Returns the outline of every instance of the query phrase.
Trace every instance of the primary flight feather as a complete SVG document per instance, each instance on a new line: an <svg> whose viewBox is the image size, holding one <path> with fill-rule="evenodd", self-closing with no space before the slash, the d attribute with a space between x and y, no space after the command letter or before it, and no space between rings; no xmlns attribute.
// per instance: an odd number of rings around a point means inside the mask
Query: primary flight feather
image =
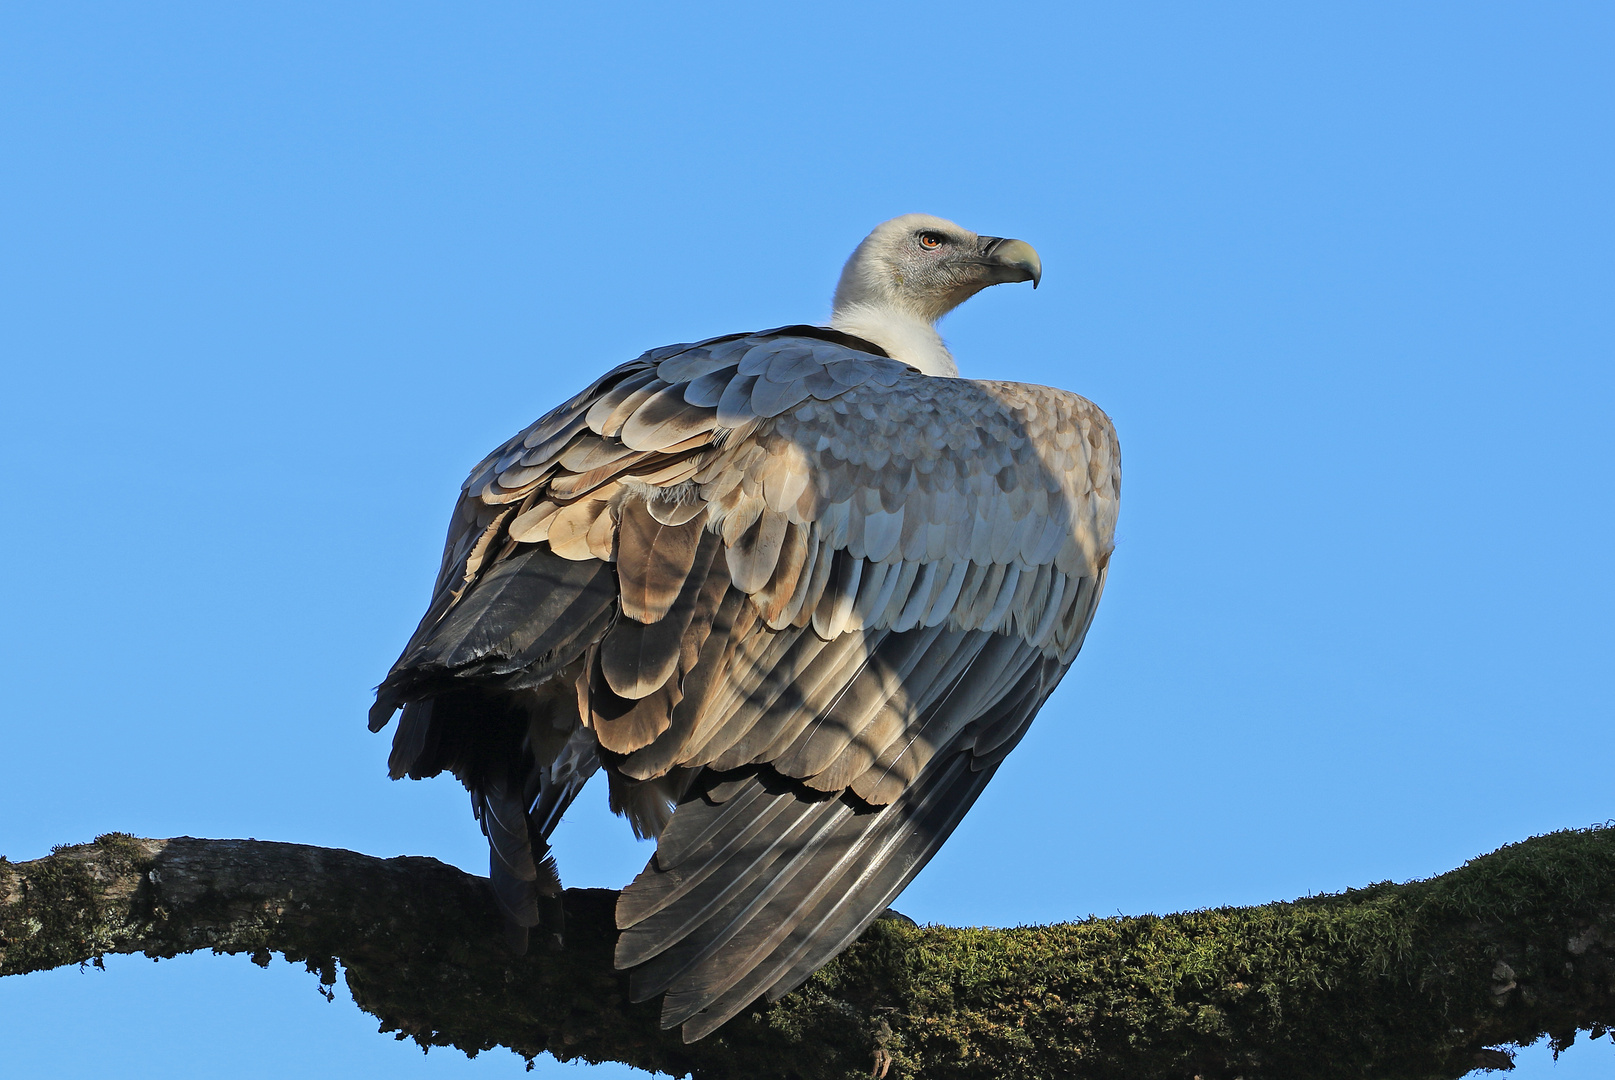
<svg viewBox="0 0 1615 1080"><path fill-rule="evenodd" d="M490 881L517 948L540 923L558 926L560 885L546 842L565 810L594 772L605 770L612 806L658 849L617 903L617 957L637 1001L663 994L662 1023L698 1040L758 998L783 996L852 941L895 898L950 834L1078 653L1103 590L1119 503L1119 449L1108 417L1083 397L1042 386L961 379L934 323L989 284L1041 279L1038 254L1022 241L979 236L939 218L909 214L878 226L850 257L836 291L831 328L796 326L656 349L616 369L487 456L463 485L430 608L379 690L369 721L379 731L402 708L388 767L395 778L451 771L465 784L490 845Z"/></svg>

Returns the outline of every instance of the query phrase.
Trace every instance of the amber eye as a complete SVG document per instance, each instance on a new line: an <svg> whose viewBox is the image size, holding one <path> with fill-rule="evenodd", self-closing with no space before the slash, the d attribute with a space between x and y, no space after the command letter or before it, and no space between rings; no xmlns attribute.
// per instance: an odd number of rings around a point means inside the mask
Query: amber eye
<svg viewBox="0 0 1615 1080"><path fill-rule="evenodd" d="M944 240L940 235L929 232L919 233L919 242L922 247L929 250L938 248L943 245Z"/></svg>

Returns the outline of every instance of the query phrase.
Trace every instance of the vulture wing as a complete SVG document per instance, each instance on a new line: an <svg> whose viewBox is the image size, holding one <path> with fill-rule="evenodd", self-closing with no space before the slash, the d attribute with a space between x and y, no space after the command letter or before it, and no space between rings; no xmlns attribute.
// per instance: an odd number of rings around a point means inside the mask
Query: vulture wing
<svg viewBox="0 0 1615 1080"><path fill-rule="evenodd" d="M373 729L404 707L391 764L395 776L453 769L466 781L490 839L496 891L513 923L536 924L533 898L559 889L533 855L590 771L605 763L615 805L659 845L648 866L619 898L617 959L637 1001L664 994L662 1022L696 1040L758 998L786 994L857 936L913 878L959 821L1079 651L1103 587L1119 499L1119 452L1109 419L1086 399L1046 387L925 377L855 338L818 328L795 327L657 350L613 372L490 455L466 481L430 611L378 693Z"/></svg>

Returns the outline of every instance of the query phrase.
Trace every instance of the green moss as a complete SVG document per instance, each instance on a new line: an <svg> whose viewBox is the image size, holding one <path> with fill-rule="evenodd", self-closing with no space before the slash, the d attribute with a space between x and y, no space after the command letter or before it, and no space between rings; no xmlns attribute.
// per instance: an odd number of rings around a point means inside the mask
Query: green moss
<svg viewBox="0 0 1615 1080"><path fill-rule="evenodd" d="M1458 1076L1468 1071L1480 1042L1527 1041L1546 1024L1592 1027L1615 1019L1611 996L1581 993L1576 1007L1594 1010L1568 1020L1544 1019L1551 995L1575 996L1545 976L1564 981L1565 941L1588 921L1615 910L1615 829L1555 833L1502 849L1432 881L1376 886L1285 903L999 930L877 924L855 947L766 1014L768 1027L795 1042L829 1031L825 1001L854 1002L865 1016L881 1005L892 1007L889 1049L901 1077L1025 1077L1414 1077ZM1491 994L1490 973L1502 955L1513 956L1522 991L1504 999ZM1608 959L1599 957L1584 979L1601 979ZM852 1075L803 1068L801 1076Z"/></svg>
<svg viewBox="0 0 1615 1080"><path fill-rule="evenodd" d="M53 847L53 857L28 863L25 877L15 864L6 864L3 871L15 876L7 891L14 892L14 901L0 908L0 972L35 970L67 963L92 962L99 964L101 955L116 948L129 934L125 905L103 906L106 880L150 864L151 856L135 838L122 832L99 837L93 845Z"/></svg>
<svg viewBox="0 0 1615 1080"><path fill-rule="evenodd" d="M145 845L131 834L123 832L111 832L97 836L93 842L98 851L99 857L111 871L119 873L139 867L147 866L153 862L153 858Z"/></svg>

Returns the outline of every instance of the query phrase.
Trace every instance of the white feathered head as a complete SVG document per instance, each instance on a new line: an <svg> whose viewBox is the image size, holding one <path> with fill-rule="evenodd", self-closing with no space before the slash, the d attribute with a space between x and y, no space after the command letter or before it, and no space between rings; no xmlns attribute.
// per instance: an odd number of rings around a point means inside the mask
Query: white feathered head
<svg viewBox="0 0 1615 1080"><path fill-rule="evenodd" d="M1042 274L1038 253L1024 241L977 235L947 220L924 214L907 214L882 223L866 237L848 259L836 289L831 326L877 343L893 356L934 375L957 375L957 367L933 326L937 320L970 297L990 285L1031 280L1036 288Z"/></svg>

